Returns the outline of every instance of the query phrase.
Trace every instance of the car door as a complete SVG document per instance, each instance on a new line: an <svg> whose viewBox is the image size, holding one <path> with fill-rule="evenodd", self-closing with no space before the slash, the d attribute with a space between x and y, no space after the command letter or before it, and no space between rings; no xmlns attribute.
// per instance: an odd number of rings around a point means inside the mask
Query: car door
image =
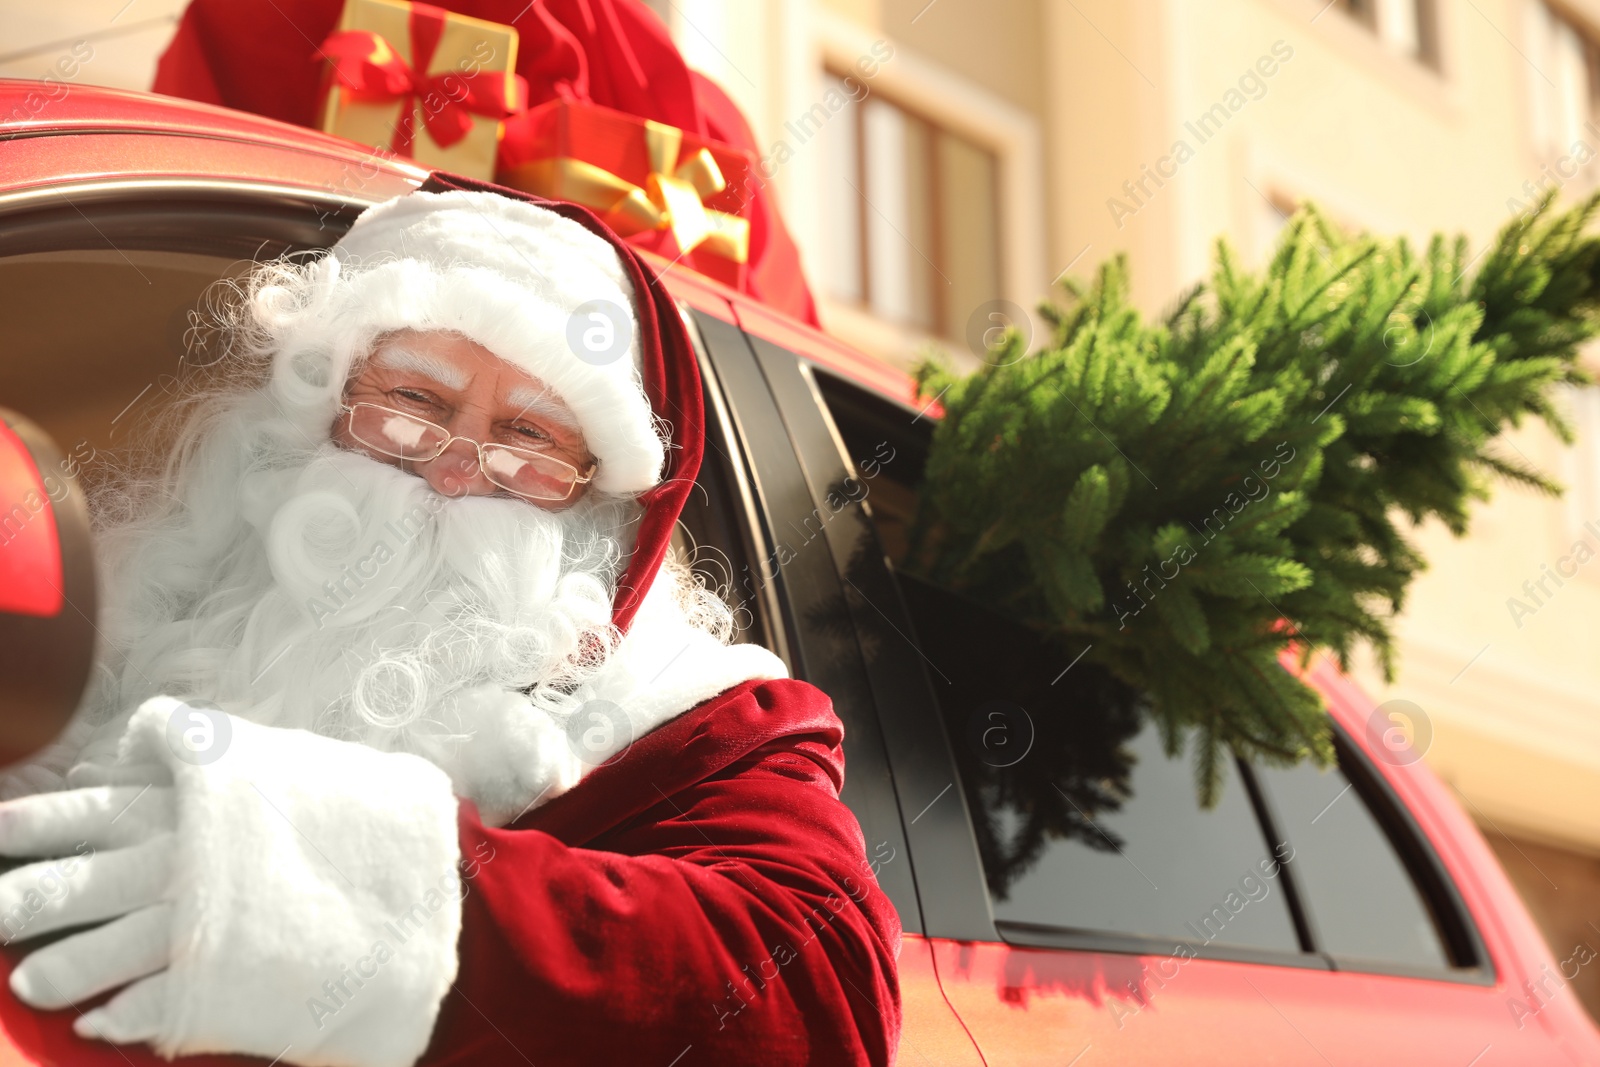
<svg viewBox="0 0 1600 1067"><path fill-rule="evenodd" d="M897 908L905 931L897 968L902 1006L901 1062L954 1067L983 1062L938 985L931 944L922 936L923 920L878 712L882 693L868 670L847 586L834 566L834 513L819 505L749 340L734 323L701 309L687 313L706 385L708 435L701 484L713 485L710 497L690 505L685 525L706 509L736 514L749 550L744 562L728 568L723 579L708 575L742 618L763 616L771 620L762 639L785 659L793 676L811 681L828 693L845 727L846 781L841 795L861 823L866 845L865 864ZM720 469L733 489L720 504L714 482Z"/></svg>
<svg viewBox="0 0 1600 1067"><path fill-rule="evenodd" d="M1522 976L1495 959L1436 859L1401 811L1392 810L1350 739L1340 741L1343 769L1265 770L1237 764L1214 810L1198 807L1188 754L1169 757L1142 712L1143 695L1083 661L1065 659L991 609L895 571L893 561L904 553L931 427L928 414L892 403L799 358L795 351L757 337L751 339L819 508L832 515L824 530L858 632L900 801L923 922L943 991L990 1064L1153 1063L1438 1064L1571 1062L1546 1029L1514 1018L1507 1005Z"/></svg>

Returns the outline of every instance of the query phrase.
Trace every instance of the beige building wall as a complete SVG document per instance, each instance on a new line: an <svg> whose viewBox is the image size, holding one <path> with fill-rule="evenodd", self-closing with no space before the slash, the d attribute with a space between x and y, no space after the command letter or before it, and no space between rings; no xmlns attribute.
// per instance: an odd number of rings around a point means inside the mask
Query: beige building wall
<svg viewBox="0 0 1600 1067"><path fill-rule="evenodd" d="M62 78L65 71L72 71L66 81L147 90L154 75L156 60L172 35L179 14L186 6L186 0L74 0L69 4L45 4L19 0L0 0L0 77L39 79L49 77ZM70 55L82 58L81 64L57 65ZM74 54L74 44L87 43L87 53L82 47Z"/></svg>

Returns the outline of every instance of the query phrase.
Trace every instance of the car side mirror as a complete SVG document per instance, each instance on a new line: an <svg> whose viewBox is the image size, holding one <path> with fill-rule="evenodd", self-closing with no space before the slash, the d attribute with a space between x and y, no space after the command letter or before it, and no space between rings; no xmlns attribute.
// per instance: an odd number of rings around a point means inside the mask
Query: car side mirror
<svg viewBox="0 0 1600 1067"><path fill-rule="evenodd" d="M73 467L42 428L0 406L0 766L8 766L37 753L61 734L82 699L95 653L97 601L88 507Z"/></svg>

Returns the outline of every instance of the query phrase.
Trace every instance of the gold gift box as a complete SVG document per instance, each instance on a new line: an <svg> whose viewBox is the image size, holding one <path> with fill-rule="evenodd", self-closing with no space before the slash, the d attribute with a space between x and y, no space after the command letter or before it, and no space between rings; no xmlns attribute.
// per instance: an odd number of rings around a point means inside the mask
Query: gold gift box
<svg viewBox="0 0 1600 1067"><path fill-rule="evenodd" d="M507 96L513 98L518 34L511 26L443 11L445 25L425 75L486 73L505 77ZM414 131L409 155L421 166L493 181L503 120L485 115L473 115L471 128L463 139L448 147L439 146L427 132L423 97L409 97ZM322 110L320 128L327 133L380 149L392 149L409 94L382 101L352 99L352 91L330 78ZM367 31L379 37L406 65L413 68L412 5L401 0L346 0L337 30Z"/></svg>

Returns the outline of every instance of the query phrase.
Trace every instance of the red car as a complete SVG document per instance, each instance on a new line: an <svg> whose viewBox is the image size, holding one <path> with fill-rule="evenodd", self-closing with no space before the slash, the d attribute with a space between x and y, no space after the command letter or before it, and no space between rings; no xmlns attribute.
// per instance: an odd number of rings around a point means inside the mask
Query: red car
<svg viewBox="0 0 1600 1067"><path fill-rule="evenodd" d="M897 571L937 408L916 405L907 377L677 265L665 272L699 343L710 417L707 460L685 524L699 564L739 609L745 639L765 643L832 697L847 728L848 802L861 822L876 875L899 909L906 933L899 969L905 1016L902 1064L1408 1064L1600 1064L1600 1036L1566 983L1588 959L1555 961L1478 831L1427 767L1381 734L1370 700L1327 665L1311 671L1336 727L1341 766L1326 772L1236 765L1218 806L1198 808L1188 759L1168 759L1142 710L1144 695L1085 662L1065 663L999 614ZM364 206L417 187L428 174L305 129L153 95L0 80L0 402L39 421L93 478L94 454L158 408L180 370L201 374L218 352L193 310L209 283L268 256L329 246ZM28 1012L0 989L1 1063L122 1063L116 1048L41 1049Z"/></svg>

